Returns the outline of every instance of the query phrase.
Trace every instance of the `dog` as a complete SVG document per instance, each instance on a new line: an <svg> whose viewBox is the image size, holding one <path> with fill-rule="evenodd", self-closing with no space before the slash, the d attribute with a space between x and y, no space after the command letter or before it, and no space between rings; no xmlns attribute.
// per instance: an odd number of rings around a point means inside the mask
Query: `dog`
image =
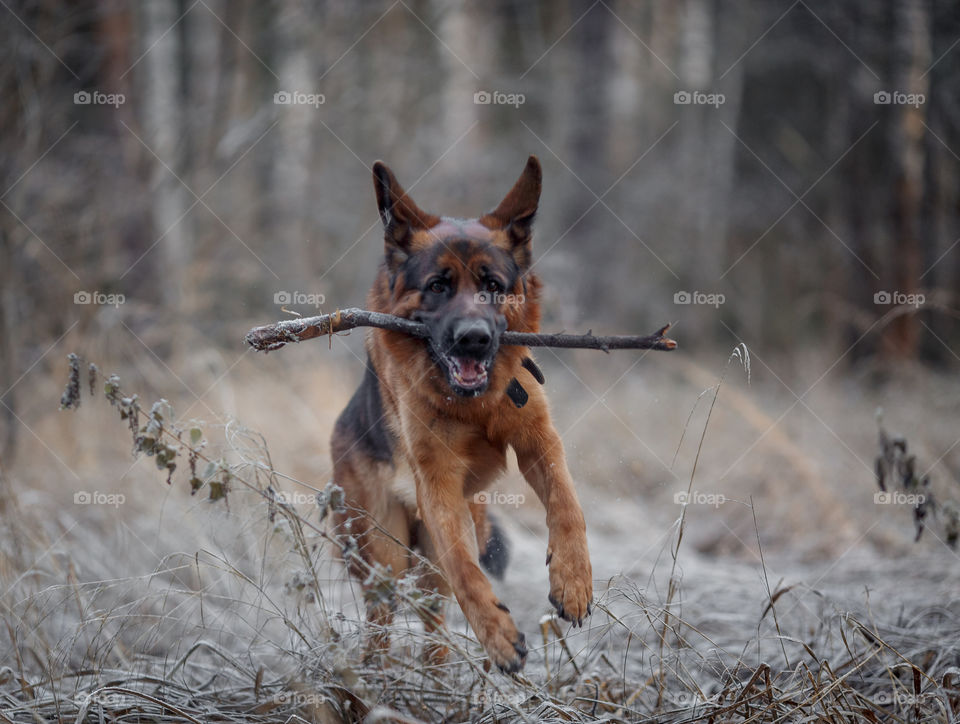
<svg viewBox="0 0 960 724"><path fill-rule="evenodd" d="M446 596L453 594L490 660L504 672L514 673L524 666L528 648L506 605L499 600L482 568L501 576L508 560L505 538L480 496L505 469L508 445L515 451L521 473L545 506L548 531L549 600L562 618L579 626L591 612L592 578L584 518L567 465L560 437L552 424L540 372L527 348L499 345L503 331L535 332L539 331L541 283L531 269L532 224L539 205L543 174L538 159L531 155L519 179L495 210L472 219L447 218L423 211L401 187L391 170L378 160L372 168L376 199L384 230L384 255L368 299L368 308L422 323L430 333L426 339L374 328L366 338L367 364L363 380L335 424L331 445L335 483L342 487L347 507L334 518L336 534L356 545L345 559L352 574L364 583L368 619L376 632L367 651L381 651L390 644L386 632L396 605L372 589L378 585L373 569L399 576L425 558L435 566L420 566L419 588ZM442 604L421 615L429 632L443 625ZM431 660L443 660L447 650L436 644L426 652Z"/></svg>

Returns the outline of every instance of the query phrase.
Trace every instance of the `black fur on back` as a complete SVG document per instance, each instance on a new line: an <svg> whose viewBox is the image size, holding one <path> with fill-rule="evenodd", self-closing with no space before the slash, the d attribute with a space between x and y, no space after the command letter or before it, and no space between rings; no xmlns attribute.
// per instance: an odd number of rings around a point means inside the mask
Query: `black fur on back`
<svg viewBox="0 0 960 724"><path fill-rule="evenodd" d="M336 429L345 432L350 439L356 442L357 446L374 459L385 462L393 462L394 441L391 433L385 423L379 380L368 358L365 374L361 383L336 422Z"/></svg>

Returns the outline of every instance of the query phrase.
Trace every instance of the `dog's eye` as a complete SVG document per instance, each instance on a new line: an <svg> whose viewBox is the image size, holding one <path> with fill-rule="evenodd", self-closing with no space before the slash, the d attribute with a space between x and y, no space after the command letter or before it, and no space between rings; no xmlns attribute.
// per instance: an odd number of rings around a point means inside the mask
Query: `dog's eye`
<svg viewBox="0 0 960 724"><path fill-rule="evenodd" d="M493 293L499 293L503 291L503 287L497 280L493 279L487 279L484 285L485 291Z"/></svg>
<svg viewBox="0 0 960 724"><path fill-rule="evenodd" d="M441 279L437 279L428 284L428 290L433 293L440 294L444 293L447 289L447 282Z"/></svg>

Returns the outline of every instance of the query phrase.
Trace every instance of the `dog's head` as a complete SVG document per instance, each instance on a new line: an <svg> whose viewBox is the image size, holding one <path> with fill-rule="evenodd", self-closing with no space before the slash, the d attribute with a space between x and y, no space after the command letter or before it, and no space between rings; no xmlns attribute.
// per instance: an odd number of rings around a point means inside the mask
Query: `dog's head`
<svg viewBox="0 0 960 724"><path fill-rule="evenodd" d="M540 319L535 297L539 286L529 273L531 258L531 229L541 190L541 168L538 160L532 155L519 179L495 210L477 218L462 220L432 215L419 208L384 164L377 162L372 169L378 206L385 233L384 269L373 294L381 310L426 324L430 338L418 343L431 361L443 371L446 383L458 396L481 396L490 386L500 350L500 334L507 328L532 332Z"/></svg>

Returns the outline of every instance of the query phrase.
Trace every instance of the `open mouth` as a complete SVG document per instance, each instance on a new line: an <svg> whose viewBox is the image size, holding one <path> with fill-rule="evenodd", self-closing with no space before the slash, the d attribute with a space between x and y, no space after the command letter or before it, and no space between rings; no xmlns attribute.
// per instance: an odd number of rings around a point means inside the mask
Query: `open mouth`
<svg viewBox="0 0 960 724"><path fill-rule="evenodd" d="M446 355L440 355L448 374L448 380L451 386L458 394L471 396L480 394L485 390L489 380L489 376L492 360L480 360L469 357Z"/></svg>

